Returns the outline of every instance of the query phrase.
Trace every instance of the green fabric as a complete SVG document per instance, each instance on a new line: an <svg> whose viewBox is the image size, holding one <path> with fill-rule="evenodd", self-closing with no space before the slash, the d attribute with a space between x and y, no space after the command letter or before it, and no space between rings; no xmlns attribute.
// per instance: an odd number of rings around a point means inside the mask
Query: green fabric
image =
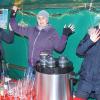
<svg viewBox="0 0 100 100"><path fill-rule="evenodd" d="M77 13L70 14L69 11L71 10L63 9L46 9L50 14L50 19L49 23L53 25L56 29L60 36L62 35L62 31L63 27L66 23L67 25L71 24L74 24L75 26L75 33L68 38L68 43L67 41L66 47L63 53L61 54L56 53L58 52L54 52L53 55L55 57L60 57L58 56L62 55L66 56L69 60L73 62L73 64L75 72L77 72L79 71L82 60L82 58L80 58L76 55L76 51L77 45L78 45L80 41L84 36L87 32L88 28L94 25L94 16L97 14L92 12L86 11L80 11ZM15 35L14 39L15 37L14 43L9 45L3 42L3 46L5 50L5 58L7 62L13 64L25 67L29 66L28 65L28 53L27 55L28 49L28 40L27 38L16 35ZM36 10L29 11L31 10L25 11L24 10L21 12L27 12L30 14L26 14L19 12L18 11L16 18L17 16L17 21L22 23L24 22L23 26L24 25L28 26L27 25L31 26L36 24L36 19L34 15L35 14L41 9L36 9ZM23 77L23 74L18 74L23 72L19 71L16 71L16 73L11 70L10 72L10 76L15 77L13 78Z"/></svg>

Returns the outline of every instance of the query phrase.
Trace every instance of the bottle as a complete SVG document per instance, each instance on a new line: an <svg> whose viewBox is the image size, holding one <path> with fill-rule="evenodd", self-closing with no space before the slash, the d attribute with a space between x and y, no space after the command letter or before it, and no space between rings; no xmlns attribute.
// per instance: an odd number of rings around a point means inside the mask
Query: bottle
<svg viewBox="0 0 100 100"><path fill-rule="evenodd" d="M50 68L55 67L55 60L51 55L49 58L48 56L47 63L47 67L52 67Z"/></svg>
<svg viewBox="0 0 100 100"><path fill-rule="evenodd" d="M64 56L61 56L58 61L59 65L59 67L63 68L67 66L65 65L69 62L68 61Z"/></svg>
<svg viewBox="0 0 100 100"><path fill-rule="evenodd" d="M45 52L41 52L40 55L40 65L45 67L47 64L47 60L48 54Z"/></svg>

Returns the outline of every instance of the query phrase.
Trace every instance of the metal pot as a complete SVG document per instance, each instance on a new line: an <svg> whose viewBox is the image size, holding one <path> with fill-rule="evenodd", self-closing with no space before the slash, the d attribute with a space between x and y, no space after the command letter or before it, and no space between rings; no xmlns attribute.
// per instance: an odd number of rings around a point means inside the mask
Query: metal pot
<svg viewBox="0 0 100 100"><path fill-rule="evenodd" d="M38 66L36 69L36 79L35 83L36 93L36 100L70 100L72 96L71 85L70 74L69 74L73 69L72 65L68 65L68 66L62 68L58 66L56 67L50 67L46 66L48 67Z"/></svg>

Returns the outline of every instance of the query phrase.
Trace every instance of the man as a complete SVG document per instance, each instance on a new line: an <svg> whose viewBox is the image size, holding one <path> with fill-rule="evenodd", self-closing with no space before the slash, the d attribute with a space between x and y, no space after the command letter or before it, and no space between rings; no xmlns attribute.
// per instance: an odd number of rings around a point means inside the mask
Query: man
<svg viewBox="0 0 100 100"><path fill-rule="evenodd" d="M76 94L76 99L73 100L87 100L91 94L94 94L96 99L96 100L100 100L100 27L95 27L90 29L89 29L88 33L80 43L77 49L77 54L83 57L84 57L84 59L81 67L80 74L80 79L78 84L78 88Z"/></svg>

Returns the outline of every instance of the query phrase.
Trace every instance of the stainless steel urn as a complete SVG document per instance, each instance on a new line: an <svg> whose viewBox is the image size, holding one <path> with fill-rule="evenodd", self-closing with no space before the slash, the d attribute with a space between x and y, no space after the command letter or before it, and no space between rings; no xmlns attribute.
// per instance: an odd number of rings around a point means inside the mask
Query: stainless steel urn
<svg viewBox="0 0 100 100"><path fill-rule="evenodd" d="M47 65L45 63L45 66L41 65L36 67L36 79L35 83L36 95L36 100L71 100L72 96L71 85L70 74L69 74L73 69L72 64L67 62L66 66L64 67L60 67L59 64L55 63L56 65L55 67L54 63L54 59L53 62L54 68L53 66L52 68L50 64L52 64L51 62L49 63L50 66L46 66L48 65L48 59L47 60ZM50 60L51 61L51 57Z"/></svg>

